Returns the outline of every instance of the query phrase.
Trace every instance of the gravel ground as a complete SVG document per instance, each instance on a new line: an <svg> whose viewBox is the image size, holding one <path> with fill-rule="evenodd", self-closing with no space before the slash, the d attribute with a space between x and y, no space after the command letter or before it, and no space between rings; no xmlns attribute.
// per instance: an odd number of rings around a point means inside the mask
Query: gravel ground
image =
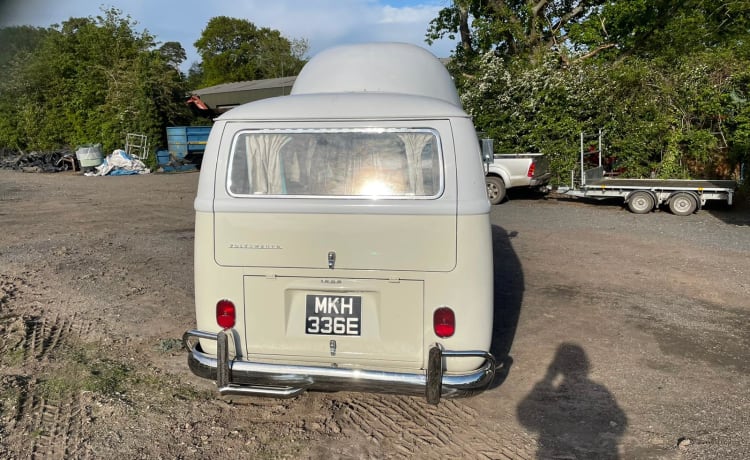
<svg viewBox="0 0 750 460"><path fill-rule="evenodd" d="M0 172L0 458L204 458L214 456L248 458L611 458L750 459L750 304L750 214L746 206L709 208L687 218L660 212L635 216L617 204L510 193L510 200L493 208L496 308L493 350L506 364L495 386L479 396L428 406L419 398L349 393L308 393L290 400L220 400L212 383L190 375L179 339L194 323L192 299L193 200L198 174L89 178L70 173L38 174Z"/></svg>
<svg viewBox="0 0 750 460"><path fill-rule="evenodd" d="M677 217L667 212L633 215L616 202L597 202L555 197L544 199L516 194L511 200L493 209L493 220L508 236L523 273L523 296L520 319L511 353L515 362L509 380L531 371L543 383L539 368L530 369L546 348L548 356L559 356L565 345L574 344L585 350L591 379L611 396L623 413L627 426L619 442L619 455L625 458L749 458L748 438L750 434L750 377L750 303L750 214L746 206L709 208L689 217ZM539 397L532 391L542 422L537 430L539 443L553 446L551 451L539 450L542 456L607 457L600 451L590 456L581 450L582 439L566 439L568 429L547 429L553 419L569 420L570 412L560 401L560 395ZM584 412L591 401L580 401ZM587 415L596 420L597 409ZM506 381L505 392L513 388Z"/></svg>

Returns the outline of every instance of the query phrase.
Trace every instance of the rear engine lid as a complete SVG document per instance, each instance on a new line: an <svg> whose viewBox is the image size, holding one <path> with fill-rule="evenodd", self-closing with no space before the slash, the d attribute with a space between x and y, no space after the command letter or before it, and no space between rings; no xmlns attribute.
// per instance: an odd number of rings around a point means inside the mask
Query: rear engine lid
<svg viewBox="0 0 750 460"><path fill-rule="evenodd" d="M275 359L354 366L360 365L387 368L421 368L423 359L423 281L397 280L244 276L246 332L246 354L252 359Z"/></svg>
<svg viewBox="0 0 750 460"><path fill-rule="evenodd" d="M215 257L218 264L225 266L283 268L302 268L401 271L451 271L456 264L456 216L365 215L331 214L215 213Z"/></svg>

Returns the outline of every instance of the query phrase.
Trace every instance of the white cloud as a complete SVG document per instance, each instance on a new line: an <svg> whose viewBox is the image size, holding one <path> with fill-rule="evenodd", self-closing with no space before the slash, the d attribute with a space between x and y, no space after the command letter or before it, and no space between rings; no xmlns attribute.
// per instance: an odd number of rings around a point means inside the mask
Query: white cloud
<svg viewBox="0 0 750 460"><path fill-rule="evenodd" d="M425 30L427 24L436 16L441 7L435 6L421 5L417 7L406 7L398 8L388 5L384 5L381 10L382 15L379 22L384 23L405 24L424 25Z"/></svg>
<svg viewBox="0 0 750 460"><path fill-rule="evenodd" d="M57 0L9 0L0 17L0 25L27 24L46 26L63 21L71 17L99 16L101 5L116 7L132 17L138 23L136 30L146 29L161 42L179 41L189 54L185 68L199 59L193 45L210 19L217 16L226 16L246 19L258 26L277 29L288 38L303 38L308 39L310 56L330 46L371 41L393 41L413 43L425 47L440 57L447 57L456 45L448 40L443 40L429 47L424 40L429 23L447 2L443 0L436 0L432 4L427 0L249 0L239 2L232 0L69 0L64 2Z"/></svg>

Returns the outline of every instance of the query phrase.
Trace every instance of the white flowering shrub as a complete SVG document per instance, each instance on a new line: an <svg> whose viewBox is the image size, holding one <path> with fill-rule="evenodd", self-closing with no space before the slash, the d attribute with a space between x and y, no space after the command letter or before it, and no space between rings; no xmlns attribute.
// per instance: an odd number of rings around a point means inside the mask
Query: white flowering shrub
<svg viewBox="0 0 750 460"><path fill-rule="evenodd" d="M750 144L750 110L747 105L749 75L747 63L738 63L719 56L694 56L675 68L636 58L612 63L583 62L566 66L552 53L535 64L507 61L491 52L478 57L474 63L474 73L456 78L464 107L473 117L478 130L495 139L496 153L542 152L547 154L557 183L568 183L579 156L579 132L595 133L600 129L605 130L605 148L609 166L630 177L715 177L731 175L736 164L748 158L737 150Z"/></svg>

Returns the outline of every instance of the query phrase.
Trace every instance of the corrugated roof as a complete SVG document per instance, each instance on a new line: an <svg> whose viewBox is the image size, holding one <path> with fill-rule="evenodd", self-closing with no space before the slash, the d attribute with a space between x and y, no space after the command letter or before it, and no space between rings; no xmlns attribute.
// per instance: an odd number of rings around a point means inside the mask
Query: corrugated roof
<svg viewBox="0 0 750 460"><path fill-rule="evenodd" d="M221 84L192 91L191 93L199 96L242 91L252 91L257 90L278 88L291 87L296 79L296 76L284 77L269 79L246 81Z"/></svg>
<svg viewBox="0 0 750 460"><path fill-rule="evenodd" d="M303 94L286 97L269 98L236 107L222 115L219 119L226 120L318 120L409 119L444 119L450 117L468 118L469 117L460 107L445 100L416 95L371 92L344 93Z"/></svg>

